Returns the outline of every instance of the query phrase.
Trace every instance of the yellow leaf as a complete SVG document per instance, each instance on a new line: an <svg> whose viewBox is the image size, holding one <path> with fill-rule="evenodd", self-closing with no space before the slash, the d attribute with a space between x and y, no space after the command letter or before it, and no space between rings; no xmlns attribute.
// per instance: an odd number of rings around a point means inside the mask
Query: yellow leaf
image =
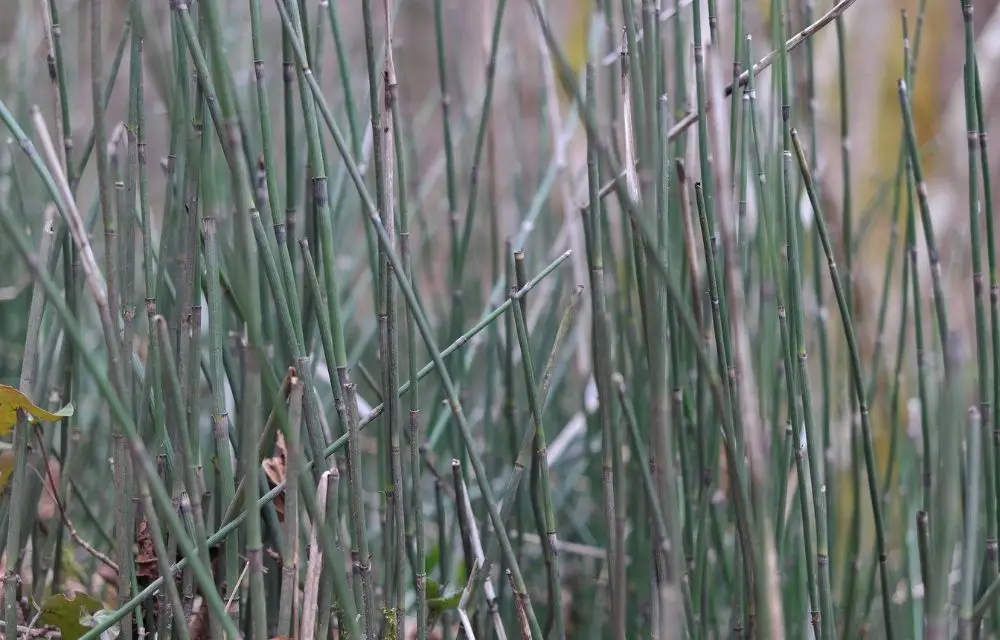
<svg viewBox="0 0 1000 640"><path fill-rule="evenodd" d="M6 487L12 476L15 468L15 456L13 450L8 449L0 453L0 492Z"/></svg>
<svg viewBox="0 0 1000 640"><path fill-rule="evenodd" d="M41 421L54 422L73 415L74 409L71 403L53 413L45 410L34 404L27 396L17 389L8 385L0 385L0 436L9 435L17 421L17 411L20 410L27 414L30 421L35 422Z"/></svg>

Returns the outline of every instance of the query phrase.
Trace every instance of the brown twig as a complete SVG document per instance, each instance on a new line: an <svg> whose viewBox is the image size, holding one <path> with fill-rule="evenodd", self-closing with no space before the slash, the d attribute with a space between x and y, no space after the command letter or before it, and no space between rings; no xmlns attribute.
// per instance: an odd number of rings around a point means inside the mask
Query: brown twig
<svg viewBox="0 0 1000 640"><path fill-rule="evenodd" d="M531 630L526 614L524 601L525 595L518 590L510 570L505 571L511 586L515 600L515 609L518 617L521 639L529 639L532 637Z"/></svg>
<svg viewBox="0 0 1000 640"><path fill-rule="evenodd" d="M40 638L45 637L49 634L51 630L45 627L37 628L30 626L17 625L16 629L18 638ZM6 623L0 619L0 629L6 629Z"/></svg>

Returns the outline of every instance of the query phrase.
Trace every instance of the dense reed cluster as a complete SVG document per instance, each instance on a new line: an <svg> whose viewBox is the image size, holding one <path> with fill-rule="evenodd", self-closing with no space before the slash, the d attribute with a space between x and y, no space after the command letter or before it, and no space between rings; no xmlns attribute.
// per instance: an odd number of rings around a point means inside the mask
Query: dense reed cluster
<svg viewBox="0 0 1000 640"><path fill-rule="evenodd" d="M770 0L767 12L740 0L599 0L558 12L546 0L485 1L481 82L456 90L452 61L463 55L444 0L416 0L432 14L426 30L407 30L400 2L170 0L168 8L136 0L38 0L25 10L44 42L24 58L45 66L50 84L41 89L3 78L0 118L11 140L0 152L0 377L43 408L73 407L50 424L0 398L12 419L0 458L4 638L595 638L1000 638L1000 414L1000 293L986 119L971 0L947 3L963 23L970 287L948 286L924 168L927 147L914 106L927 1L903 16L897 112L901 143L882 198L869 206L853 194L847 20L869 2ZM412 79L399 70L397 40L433 42L435 67ZM892 229L875 264L858 250L877 223ZM838 103L818 100L820 69L835 69ZM839 118L836 149L820 146L822 114ZM509 71L511 46L533 51L531 73ZM860 273L882 284L876 297L859 294ZM837 42L831 59L818 60L817 39ZM127 97L122 118L111 114L116 88ZM362 34L363 56L346 44L354 30ZM583 33L564 27L585 12Z"/></svg>

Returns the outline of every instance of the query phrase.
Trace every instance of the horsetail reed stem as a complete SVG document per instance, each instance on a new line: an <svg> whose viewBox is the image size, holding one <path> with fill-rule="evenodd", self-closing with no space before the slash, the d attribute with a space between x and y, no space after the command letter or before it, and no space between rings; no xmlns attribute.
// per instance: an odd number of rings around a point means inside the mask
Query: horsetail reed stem
<svg viewBox="0 0 1000 640"><path fill-rule="evenodd" d="M929 207L928 193L916 138L909 95L905 80L900 79L898 83L899 97L904 124L910 170L913 175L917 196L917 202L926 244L930 266L938 333L947 375L947 368L951 362L948 352L948 323L941 276L940 258Z"/></svg>
<svg viewBox="0 0 1000 640"><path fill-rule="evenodd" d="M12 481L8 528L5 544L8 568L4 576L5 604L5 621L8 629L16 628L19 622L18 583L22 549L22 516L28 512L29 500L26 486L28 462L28 441L34 428L29 422L27 414L18 410L14 434L14 468ZM31 397L35 392L39 336L45 299L41 283L36 280L32 290L18 389ZM42 264L47 264L49 256L55 249L55 207L48 207L46 212L42 230L40 252Z"/></svg>
<svg viewBox="0 0 1000 640"><path fill-rule="evenodd" d="M97 0L91 6L91 83L94 124L94 136L97 155L98 190L105 236L105 267L104 272L111 317L117 319L120 314L120 301L118 287L119 276L117 226L111 200L111 177L109 173L108 142L105 126L105 111L106 103L103 98L103 44L102 30L104 15L101 1ZM126 484L130 475L131 460L127 452L127 446L120 425L113 423L112 430L117 471L115 475L116 503L115 520L116 542L116 563L123 568L118 577L117 592L126 601L131 593L131 578L127 569L132 566L133 515L130 487ZM121 625L121 633L130 636L132 632L132 618L126 618ZM110 366L115 369L122 365L117 359L112 359ZM119 379L119 391L124 390Z"/></svg>
<svg viewBox="0 0 1000 640"><path fill-rule="evenodd" d="M199 541L206 538L206 528L202 511L201 495L202 491L198 478L197 464L193 456L194 444L191 437L182 429L176 429L173 444L177 447L179 476L183 478L185 490L181 497L182 501L190 503L194 532ZM163 395L169 398L174 416L179 416L183 403L181 386L178 378L173 352L170 348L169 336L165 319L161 316L153 318L160 355L161 377L166 381L169 392ZM198 545L199 559L206 566L211 566L207 545ZM221 619L216 619L214 613L209 626L216 632L222 632Z"/></svg>
<svg viewBox="0 0 1000 640"><path fill-rule="evenodd" d="M536 383L530 345L524 313L523 298L513 304L513 311L518 338L529 405L534 425L534 457L540 476L539 480L544 517L545 530L543 540L543 550L549 578L549 594L556 638L565 639L565 623L560 590L560 570L556 553L558 538L553 508L545 432L542 414L543 403Z"/></svg>
<svg viewBox="0 0 1000 640"><path fill-rule="evenodd" d="M989 444L988 437L984 434L978 409L972 406L968 411L968 427L966 441L966 467L968 475L965 491L966 495L965 500L968 507L965 512L965 533L962 545L963 552L961 586L961 603L959 613L959 636L965 640L973 638L972 618L977 576L976 535L979 523L980 510L976 507L979 503L979 496L982 485L982 449Z"/></svg>
<svg viewBox="0 0 1000 640"><path fill-rule="evenodd" d="M622 618L616 613L623 605L624 585L618 585L620 572L615 569L619 556L617 549L622 542L618 539L614 525L614 512L615 496L612 481L612 459L611 438L613 411L611 383L614 366L611 353L608 312L605 299L603 249L600 220L603 212L598 191L600 180L597 152L593 134L588 134L588 180L590 200L585 222L590 228L589 259L593 325L594 373L599 400L599 420L602 443L602 480L606 533L609 542L607 550L610 561L608 586L612 607L613 632L617 640L623 638L625 630L620 627ZM593 115L596 110L595 97L595 72L592 64L588 62L586 73L587 112Z"/></svg>
<svg viewBox="0 0 1000 640"><path fill-rule="evenodd" d="M1000 441L997 436L1000 432L1000 287L996 257L993 197L988 151L986 123L984 113L980 76L977 62L974 73L977 132L983 191L983 200L986 231L987 261L989 271L992 369L992 385L988 396L990 409L981 415L984 429L992 429L994 445L983 452L987 483L993 481L994 487L987 487L986 495L987 505L994 502L995 514L1000 522L1000 471L997 467L1000 462ZM987 523L987 537L985 551L989 565L994 574L1000 574L1000 562L997 549L997 523ZM995 626L1000 624L1000 611L994 611Z"/></svg>
<svg viewBox="0 0 1000 640"><path fill-rule="evenodd" d="M169 557L164 540L163 532L159 526L159 521L149 493L148 483L140 478L139 483L139 492L141 499L141 504L154 545L158 567L161 575L174 575L170 572ZM167 598L172 608L173 619L181 622L170 626L176 631L179 640L188 640L190 636L188 625L184 623L185 617L184 609L174 580L170 579L166 584ZM169 612L161 610L160 615L165 618Z"/></svg>
<svg viewBox="0 0 1000 640"><path fill-rule="evenodd" d="M800 398L792 398L790 409L800 399L809 460L809 478L814 512L813 521L816 528L816 571L819 575L818 591L820 611L814 613L814 625L816 614L821 616L823 637L836 638L836 634L829 568L828 522L827 518L823 445L821 434L814 427L811 385L808 374L801 277L799 267L802 262L799 245L799 233L796 222L798 218L791 200L791 141L789 91L789 65L786 55L781 64L782 71L783 169L782 173L784 221L789 270L788 287L792 314L791 318L793 347L798 365L798 373L788 372L789 377L797 379ZM806 524L803 533L808 558L811 554L810 527ZM812 596L817 594L812 571L806 570ZM799 430L799 421L793 421L793 429Z"/></svg>
<svg viewBox="0 0 1000 640"><path fill-rule="evenodd" d="M404 507L406 494L401 455L401 415L398 400L390 393L386 399L390 400L388 416L389 448L388 462L392 491L387 493L392 509L394 539L390 543L393 550L389 565L394 572L391 583L393 588L386 596L388 605L395 610L395 632L406 637L405 597L404 586L405 580L404 559L406 555ZM383 155L384 175L382 216L388 228L394 229L396 222L395 191L397 149L395 143L395 114L393 110L396 102L397 82L391 33L391 14L389 0L384 0L386 44L383 74L384 96L381 118L383 129ZM393 268L386 260L384 266L386 276L384 286L386 329L384 344L384 388L395 389L399 383L399 357L398 340L399 328ZM399 277L407 278L405 271Z"/></svg>
<svg viewBox="0 0 1000 640"><path fill-rule="evenodd" d="M885 637L893 638L892 615L892 596L888 574L886 545L881 503L878 493L878 479L875 464L869 412L864 387L864 377L861 369L859 349L844 290L834 256L832 246L806 157L796 130L791 128L791 138L801 173L815 218L817 231L820 235L840 313L850 354L854 385L860 413L862 442L870 497L875 524L877 551L879 555L880 577Z"/></svg>

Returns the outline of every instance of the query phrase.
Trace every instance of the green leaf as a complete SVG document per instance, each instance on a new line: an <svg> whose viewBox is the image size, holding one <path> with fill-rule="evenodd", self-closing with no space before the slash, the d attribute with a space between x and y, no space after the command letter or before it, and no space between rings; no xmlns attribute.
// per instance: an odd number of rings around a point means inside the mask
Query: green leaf
<svg viewBox="0 0 1000 640"><path fill-rule="evenodd" d="M429 599L440 598L443 592L443 586L436 580L427 576L426 581L426 597Z"/></svg>
<svg viewBox="0 0 1000 640"><path fill-rule="evenodd" d="M58 628L61 633L62 640L77 640L87 633L94 614L104 609L102 603L86 593L75 591L65 594L58 594L50 596L43 601L40 608L41 612L39 619L41 623Z"/></svg>
<svg viewBox="0 0 1000 640"><path fill-rule="evenodd" d="M462 591L457 591L441 597L428 598L427 603L429 611L436 613L456 609L461 599Z"/></svg>
<svg viewBox="0 0 1000 640"><path fill-rule="evenodd" d="M440 546L434 545L425 556L425 573L429 576L438 566L440 562ZM430 578L428 578L428 583L430 582Z"/></svg>

